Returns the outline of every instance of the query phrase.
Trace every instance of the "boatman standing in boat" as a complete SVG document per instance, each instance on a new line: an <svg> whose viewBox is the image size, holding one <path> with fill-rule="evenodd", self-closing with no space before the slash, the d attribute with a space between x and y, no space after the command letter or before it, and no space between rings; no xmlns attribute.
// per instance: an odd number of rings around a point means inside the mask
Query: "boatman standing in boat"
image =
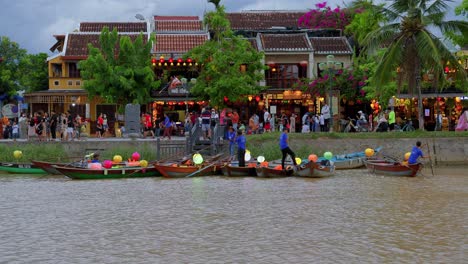
<svg viewBox="0 0 468 264"><path fill-rule="evenodd" d="M282 170L286 169L284 165L286 157L288 154L290 155L292 160L296 170L297 168L297 164L295 158L295 153L289 148L288 143L288 129L285 125L283 128L283 131L280 137L280 143L279 141L281 151L282 153L282 160L281 164L282 166Z"/></svg>
<svg viewBox="0 0 468 264"><path fill-rule="evenodd" d="M246 143L246 139L244 135L243 134L242 130L238 130L237 133L236 143L238 146L238 161L239 167L245 167L245 161Z"/></svg>
<svg viewBox="0 0 468 264"><path fill-rule="evenodd" d="M414 146L411 152L410 156L408 160L408 164L416 164L418 163L418 159L419 157L426 158L429 156L424 156L422 151L421 149L421 145L422 145L420 141L417 141L416 144L416 146Z"/></svg>

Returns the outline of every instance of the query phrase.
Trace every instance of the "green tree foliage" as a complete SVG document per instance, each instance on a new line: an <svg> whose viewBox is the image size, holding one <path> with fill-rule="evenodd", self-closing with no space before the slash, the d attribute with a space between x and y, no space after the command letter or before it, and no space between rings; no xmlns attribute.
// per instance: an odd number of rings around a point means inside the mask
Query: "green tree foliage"
<svg viewBox="0 0 468 264"><path fill-rule="evenodd" d="M445 21L444 19L450 0L436 0L432 1L422 0L393 0L383 8L383 13L389 23L369 33L363 42L369 54L373 54L381 48L382 44L386 44L388 48L378 64L372 79L372 84L379 87L394 81L394 72L399 69L400 85L407 85L409 93L417 92L420 130L424 128L424 122L421 92L421 78L424 69L428 69L436 75L443 75L443 62L448 61L456 67L458 79L466 83L466 74L457 59L431 31L435 28L440 29L442 33L449 32L461 33L468 28L468 21Z"/></svg>
<svg viewBox="0 0 468 264"><path fill-rule="evenodd" d="M468 30L465 30L458 34L455 32L447 32L445 35L455 44L461 47L468 47ZM463 1L460 5L455 8L455 14L459 16L462 16L466 19L468 19L468 0L463 0Z"/></svg>
<svg viewBox="0 0 468 264"><path fill-rule="evenodd" d="M265 67L261 62L263 54L255 50L247 40L240 36L236 36L232 31L224 10L224 6L220 6L215 11L209 12L205 15L204 22L210 29L214 36L211 40L191 50L187 55L203 65L196 83L191 89L191 93L200 98L206 100L210 100L211 104L215 106L220 106L224 104L224 98L226 97L231 101L235 101L242 100L244 95L251 94L255 94L261 91L264 87L259 86L258 82L263 79L263 71Z"/></svg>
<svg viewBox="0 0 468 264"><path fill-rule="evenodd" d="M5 36L0 36L0 58L2 58L2 62L0 62L0 95L6 94L10 95L14 95L19 90L21 90L20 77L21 79L21 73L19 69L19 63L27 53L25 49L21 49L16 42L12 42L9 38Z"/></svg>
<svg viewBox="0 0 468 264"><path fill-rule="evenodd" d="M378 29L380 27L380 23L384 21L385 18L381 12L383 5L375 5L373 0L357 0L352 2L351 2L347 9L351 10L354 15L350 23L346 26L345 31L346 35L352 36L354 40L361 44L368 33Z"/></svg>
<svg viewBox="0 0 468 264"><path fill-rule="evenodd" d="M22 87L28 92L39 91L44 90L48 90L48 76L47 53L40 53L38 54L28 54L24 56L21 60L19 64L19 69L21 74L20 81Z"/></svg>
<svg viewBox="0 0 468 264"><path fill-rule="evenodd" d="M100 38L100 48L88 44L89 54L87 59L79 63L82 77L84 81L83 85L91 98L97 95L104 99L107 103L114 103L122 106L128 103L138 103L143 104L150 101L150 90L159 86L159 81L155 81L155 75L151 67L151 58L150 53L153 40L153 36L148 42L144 42L144 35L140 34L133 43L129 36L119 36L115 28L111 33L108 28L104 28L101 33Z"/></svg>

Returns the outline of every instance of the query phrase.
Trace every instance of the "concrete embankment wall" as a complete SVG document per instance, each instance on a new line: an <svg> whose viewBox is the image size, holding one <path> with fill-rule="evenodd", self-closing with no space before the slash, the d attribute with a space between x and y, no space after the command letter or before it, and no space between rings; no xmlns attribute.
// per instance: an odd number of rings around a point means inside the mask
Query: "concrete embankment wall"
<svg viewBox="0 0 468 264"><path fill-rule="evenodd" d="M363 151L367 148L373 148L382 147L382 153L399 159L403 159L404 153L409 152L419 139L422 143L422 150L425 155L430 154L433 164L438 165L468 165L468 137L452 137L450 138L424 138L420 139L412 138L404 138L397 139L393 138L385 139L327 139L329 138L311 140L307 142L300 140L290 139L290 145L293 150L301 147L304 143L311 147L312 150L323 151L330 151L335 154L355 152L356 151Z"/></svg>

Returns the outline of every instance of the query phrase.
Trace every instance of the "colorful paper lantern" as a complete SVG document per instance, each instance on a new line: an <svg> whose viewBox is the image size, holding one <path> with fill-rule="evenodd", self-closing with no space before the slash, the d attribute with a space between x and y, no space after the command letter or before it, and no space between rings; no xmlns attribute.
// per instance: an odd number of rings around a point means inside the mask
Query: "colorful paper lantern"
<svg viewBox="0 0 468 264"><path fill-rule="evenodd" d="M282 170L282 166L280 165L278 165L273 168L276 170Z"/></svg>
<svg viewBox="0 0 468 264"><path fill-rule="evenodd" d="M297 157L295 159L297 165L300 165L302 162L301 158Z"/></svg>
<svg viewBox="0 0 468 264"><path fill-rule="evenodd" d="M147 167L148 165L148 161L144 160L141 160L140 162L140 166L143 167Z"/></svg>
<svg viewBox="0 0 468 264"><path fill-rule="evenodd" d="M246 161L250 161L251 157L250 151L249 153L247 150L244 156L244 160Z"/></svg>
<svg viewBox="0 0 468 264"><path fill-rule="evenodd" d="M134 152L131 157L132 157L132 160L137 161L139 161L140 157L141 157L139 153L138 152Z"/></svg>
<svg viewBox="0 0 468 264"><path fill-rule="evenodd" d="M194 163L194 164L198 165L202 163L203 162L203 158L201 154L197 153L193 155L192 159Z"/></svg>
<svg viewBox="0 0 468 264"><path fill-rule="evenodd" d="M113 158L113 162L116 163L121 163L122 161L123 160L121 155L115 155Z"/></svg>
<svg viewBox="0 0 468 264"><path fill-rule="evenodd" d="M257 159L258 162L261 163L265 161L265 157L263 156L258 156Z"/></svg>
<svg viewBox="0 0 468 264"><path fill-rule="evenodd" d="M308 156L308 160L312 162L317 162L318 158L319 157L315 154L311 154Z"/></svg>
<svg viewBox="0 0 468 264"><path fill-rule="evenodd" d="M15 150L13 153L14 158L19 159L22 157L22 151L18 150Z"/></svg>
<svg viewBox="0 0 468 264"><path fill-rule="evenodd" d="M269 165L269 163L265 161L264 161L260 163L260 166L263 167L268 167Z"/></svg>
<svg viewBox="0 0 468 264"><path fill-rule="evenodd" d="M411 152L408 152L404 154L404 159L405 161L409 160L409 158L411 154Z"/></svg>
<svg viewBox="0 0 468 264"><path fill-rule="evenodd" d="M366 149L365 150L365 154L368 158L369 157L373 156L375 152L374 149L368 148Z"/></svg>
<svg viewBox="0 0 468 264"><path fill-rule="evenodd" d="M113 168L112 167L112 161L110 160L104 160L102 164L103 167L107 169Z"/></svg>
<svg viewBox="0 0 468 264"><path fill-rule="evenodd" d="M102 167L101 163L89 163L88 166L89 169L98 170L102 169Z"/></svg>
<svg viewBox="0 0 468 264"><path fill-rule="evenodd" d="M327 151L327 152L324 153L324 158L328 160L331 160L333 156L332 152Z"/></svg>

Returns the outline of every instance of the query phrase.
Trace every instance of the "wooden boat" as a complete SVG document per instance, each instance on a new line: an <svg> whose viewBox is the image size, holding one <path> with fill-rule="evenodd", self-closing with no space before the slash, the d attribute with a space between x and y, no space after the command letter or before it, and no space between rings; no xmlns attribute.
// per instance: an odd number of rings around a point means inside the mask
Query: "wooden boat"
<svg viewBox="0 0 468 264"><path fill-rule="evenodd" d="M356 152L338 155L334 155L330 160L334 165L336 170L355 169L360 168L365 166L365 163L367 158L364 151L360 151L362 152ZM381 147L379 147L375 149L375 153L378 153L381 149ZM317 162L320 162L325 159L324 157L320 157Z"/></svg>
<svg viewBox="0 0 468 264"><path fill-rule="evenodd" d="M366 161L365 164L369 172L374 173L379 175L396 176L403 176L414 177L422 168L422 163L412 164L406 165L399 162L385 161Z"/></svg>
<svg viewBox="0 0 468 264"><path fill-rule="evenodd" d="M333 176L335 172L335 166L333 165L329 165L327 166L312 162L308 162L300 165L295 173L296 176L303 177L312 177L319 178Z"/></svg>
<svg viewBox="0 0 468 264"><path fill-rule="evenodd" d="M47 172L40 168L30 163L0 163L0 171L3 171L14 174L47 174Z"/></svg>
<svg viewBox="0 0 468 264"><path fill-rule="evenodd" d="M221 164L202 165L198 166L194 165L182 165L174 163L160 164L156 163L152 165L161 173L163 177L172 178L180 178L189 176L201 176L214 175L218 172L221 167ZM191 175L195 173L197 175Z"/></svg>
<svg viewBox="0 0 468 264"><path fill-rule="evenodd" d="M256 172L258 177L272 178L279 177L283 177L292 176L293 172L294 174L294 169L290 166L286 166L286 168L285 170L277 169L273 167L269 167L260 166L256 167Z"/></svg>
<svg viewBox="0 0 468 264"><path fill-rule="evenodd" d="M245 167L239 167L237 161L236 161L224 165L221 170L224 176L238 177L249 176L257 176L256 169L257 162L248 162Z"/></svg>
<svg viewBox="0 0 468 264"><path fill-rule="evenodd" d="M43 170L49 174L56 175L61 175L61 173L53 166L60 166L69 167L67 166L74 167L82 167L82 163L80 162L65 163L61 162L52 162L42 161L32 160L31 163L35 166L42 169Z"/></svg>
<svg viewBox="0 0 468 264"><path fill-rule="evenodd" d="M107 179L126 178L130 178L151 177L160 176L159 172L154 166L142 167L125 167L105 169L106 168L98 169L83 168L60 166L54 165L55 169L62 174L70 178L75 179Z"/></svg>

